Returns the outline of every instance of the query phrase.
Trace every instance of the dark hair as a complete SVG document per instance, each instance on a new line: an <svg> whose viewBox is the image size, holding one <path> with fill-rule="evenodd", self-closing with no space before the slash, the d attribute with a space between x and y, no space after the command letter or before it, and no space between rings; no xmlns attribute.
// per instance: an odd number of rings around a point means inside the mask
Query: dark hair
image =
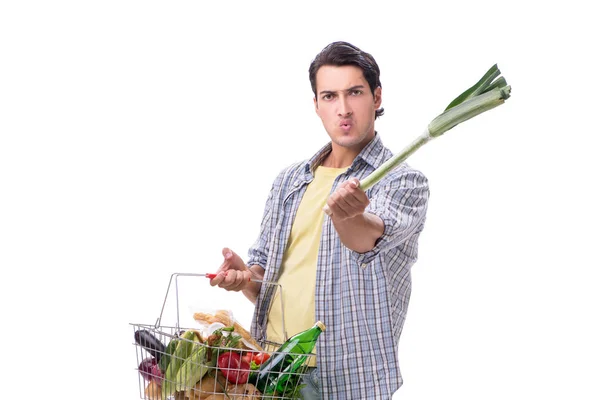
<svg viewBox="0 0 600 400"><path fill-rule="evenodd" d="M379 67L372 55L361 50L357 47L347 42L339 41L330 44L323 49L315 58L311 63L309 69L309 77L313 93L317 97L316 88L316 75L320 67L328 65L337 66L353 65L361 69L373 95L377 87L381 87ZM375 119L384 113L384 108L380 108L375 111Z"/></svg>

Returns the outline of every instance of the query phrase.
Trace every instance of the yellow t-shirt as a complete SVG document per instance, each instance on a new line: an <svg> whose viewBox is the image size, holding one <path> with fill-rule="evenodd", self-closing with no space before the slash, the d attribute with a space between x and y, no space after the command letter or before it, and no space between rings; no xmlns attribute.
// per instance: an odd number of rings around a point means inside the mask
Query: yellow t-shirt
<svg viewBox="0 0 600 400"><path fill-rule="evenodd" d="M267 330L267 340L279 343L284 343L284 333L282 329L281 295L283 299L285 327L288 338L313 326L315 322L315 302L316 268L324 215L322 210L330 194L333 183L336 177L347 170L347 168L331 168L319 166L315 171L315 176L313 180L308 186L299 206L283 258L278 283L282 285L282 294L277 291L273 299L268 317Z"/></svg>

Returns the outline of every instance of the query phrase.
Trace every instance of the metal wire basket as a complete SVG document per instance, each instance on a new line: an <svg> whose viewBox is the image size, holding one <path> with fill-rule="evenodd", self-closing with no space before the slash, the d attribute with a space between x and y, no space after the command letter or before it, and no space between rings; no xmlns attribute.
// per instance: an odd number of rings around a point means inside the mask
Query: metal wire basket
<svg viewBox="0 0 600 400"><path fill-rule="evenodd" d="M201 340L200 325L183 327L180 324L179 277L205 277L207 274L188 274L176 273L171 276L160 315L155 324L143 324L131 323L135 339L136 365L139 389L141 399L160 400L215 400L236 399L240 400L269 399L291 400L301 398L301 392L309 363L314 363L315 354L303 354L281 353L277 351L282 344L266 341L263 337L256 340L263 349L251 350L242 345L231 346L231 342L227 341L227 335L236 335L225 330L216 332L224 336L223 340L215 343ZM250 383L256 375L247 362L246 357L267 357L275 359L296 360L293 368L269 372L266 378L270 381L270 385L254 385ZM175 281L176 319L175 324L163 324L163 315L171 287ZM263 284L276 286L278 290L282 290L281 285L272 282L258 281ZM264 393L260 392L255 386L263 387ZM285 326L283 318L283 303L282 306L282 326ZM230 343L226 347L223 342Z"/></svg>

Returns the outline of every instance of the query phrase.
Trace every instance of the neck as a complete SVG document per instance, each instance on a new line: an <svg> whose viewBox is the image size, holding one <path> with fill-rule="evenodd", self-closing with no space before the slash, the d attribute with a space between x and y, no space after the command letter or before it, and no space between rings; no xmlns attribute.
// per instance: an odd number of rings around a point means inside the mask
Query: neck
<svg viewBox="0 0 600 400"><path fill-rule="evenodd" d="M336 168L342 168L350 166L354 160L362 150L365 147L371 142L376 135L376 132L374 132L365 140L358 144L350 147L341 146L333 141L331 143L331 151L322 162L321 165L325 167Z"/></svg>
<svg viewBox="0 0 600 400"><path fill-rule="evenodd" d="M360 151L358 151L351 149L338 146L334 143L332 143L332 150L322 162L322 166L332 168L342 168L350 166Z"/></svg>

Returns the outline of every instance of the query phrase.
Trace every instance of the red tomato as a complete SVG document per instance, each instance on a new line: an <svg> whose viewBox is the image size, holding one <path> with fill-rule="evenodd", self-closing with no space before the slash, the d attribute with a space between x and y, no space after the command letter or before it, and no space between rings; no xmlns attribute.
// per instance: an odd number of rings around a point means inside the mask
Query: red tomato
<svg viewBox="0 0 600 400"><path fill-rule="evenodd" d="M247 382L250 371L250 364L247 362L242 360L240 354L233 352L227 352L220 355L217 360L217 364L219 368L230 383L238 384L242 384Z"/></svg>
<svg viewBox="0 0 600 400"><path fill-rule="evenodd" d="M269 359L270 355L266 353L257 353L253 356L252 361L254 361L257 365L261 365L262 364Z"/></svg>

